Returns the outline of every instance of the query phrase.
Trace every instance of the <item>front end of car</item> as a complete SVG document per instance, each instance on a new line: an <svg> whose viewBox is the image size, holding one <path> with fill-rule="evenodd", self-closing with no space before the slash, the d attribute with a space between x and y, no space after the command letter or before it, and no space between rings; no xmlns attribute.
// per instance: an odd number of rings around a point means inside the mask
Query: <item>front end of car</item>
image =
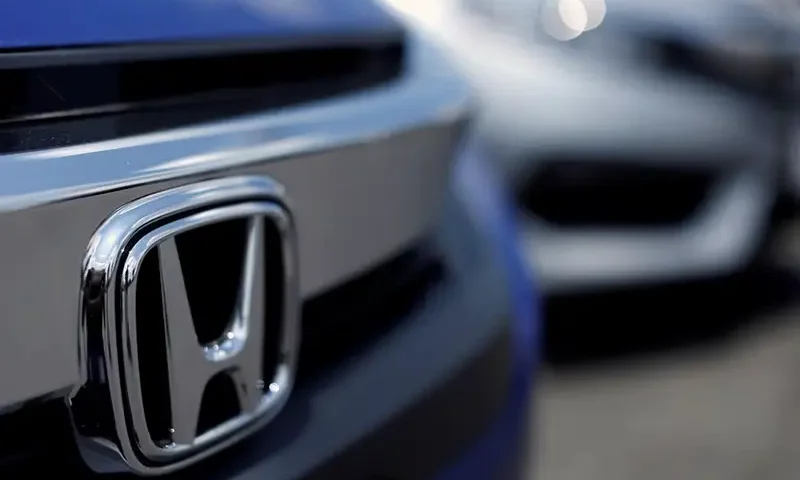
<svg viewBox="0 0 800 480"><path fill-rule="evenodd" d="M234 479L421 478L519 478L528 461L529 420L538 347L538 308L535 289L519 250L514 207L485 152L469 134L472 107L469 88L437 49L370 2L347 0L332 10L328 2L298 2L295 6L191 2L94 2L78 16L61 2L38 1L51 8L52 18L32 17L24 8L0 7L14 40L0 55L0 75L14 99L2 113L0 168L0 300L6 316L0 326L12 340L0 354L0 433L0 477L11 478L58 474L90 478L146 476Z"/></svg>
<svg viewBox="0 0 800 480"><path fill-rule="evenodd" d="M782 149L779 87L785 80L785 62L773 51L768 28L734 2L715 2L686 6L670 2L630 2L623 0L555 0L512 2L444 0L434 16L428 6L415 9L395 3L438 35L476 85L484 109L477 127L517 191L528 262L536 269L545 292L557 294L712 277L738 271L754 259L766 235L771 210L777 194Z"/></svg>

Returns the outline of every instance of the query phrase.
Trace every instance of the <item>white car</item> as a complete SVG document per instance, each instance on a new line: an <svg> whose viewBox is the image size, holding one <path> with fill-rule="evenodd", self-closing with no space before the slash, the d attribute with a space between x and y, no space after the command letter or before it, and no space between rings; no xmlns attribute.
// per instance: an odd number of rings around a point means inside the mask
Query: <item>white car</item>
<svg viewBox="0 0 800 480"><path fill-rule="evenodd" d="M391 6L416 21L446 45L472 80L484 105L478 127L481 136L498 157L518 192L528 258L547 293L566 293L724 275L741 269L753 259L768 231L770 215L777 196L784 124L777 113L785 80L783 58L772 50L772 25L756 6L725 1L639 0L391 0Z"/></svg>

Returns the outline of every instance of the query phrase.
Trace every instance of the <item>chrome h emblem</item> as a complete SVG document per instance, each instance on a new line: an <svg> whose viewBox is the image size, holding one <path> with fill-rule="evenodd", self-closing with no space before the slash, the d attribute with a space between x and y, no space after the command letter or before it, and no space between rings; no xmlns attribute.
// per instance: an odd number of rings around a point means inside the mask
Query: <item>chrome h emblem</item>
<svg viewBox="0 0 800 480"><path fill-rule="evenodd" d="M198 442L196 431L203 394L208 383L215 374L226 372L232 377L242 413L256 413L267 397L263 391L265 379L263 368L263 320L264 261L263 256L264 216L248 217L248 233L245 260L236 307L229 326L218 340L203 345L199 344L184 282L175 239L169 225L156 230L138 241L130 253L135 260L149 245L163 240L157 247L160 261L160 271L166 327L169 388L172 424L172 441L177 445L191 445ZM216 216L232 208L236 213L269 215L272 211L269 205L246 204L242 206L227 207L213 212ZM283 382L276 381L270 384L270 393L279 393Z"/></svg>
<svg viewBox="0 0 800 480"><path fill-rule="evenodd" d="M151 195L123 207L106 220L93 237L85 260L81 326L85 381L69 398L83 455L91 467L100 471L119 470L120 465L141 474L158 474L176 470L229 445L272 419L285 404L293 384L299 333L294 227L279 185L265 177L240 177L204 182ZM189 277L179 243L191 232L236 221L243 229L239 275L213 280L233 285L231 306L217 322L223 327L212 339L200 339L196 315L207 313L192 302L187 285L206 265L195 257L198 266ZM236 411L200 430L205 394L214 379L226 379ZM109 421L99 425L90 406L105 398L111 398ZM124 465L109 463L104 455L96 456L98 449L122 458ZM163 358L163 368L154 369L152 357ZM273 327L268 335L264 327L271 321ZM142 334L144 326L157 335ZM154 376L164 379L161 383L150 381ZM203 233L195 239L203 244Z"/></svg>

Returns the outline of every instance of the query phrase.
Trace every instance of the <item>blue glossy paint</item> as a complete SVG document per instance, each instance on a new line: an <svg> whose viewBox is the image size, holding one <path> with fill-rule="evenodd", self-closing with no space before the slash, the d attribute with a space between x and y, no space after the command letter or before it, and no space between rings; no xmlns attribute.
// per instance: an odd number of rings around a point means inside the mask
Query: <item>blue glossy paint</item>
<svg viewBox="0 0 800 480"><path fill-rule="evenodd" d="M321 36L397 28L393 17L371 0L38 0L0 2L0 50L152 42L168 42L202 40L225 40L247 38L281 39L305 36Z"/></svg>
<svg viewBox="0 0 800 480"><path fill-rule="evenodd" d="M456 165L455 186L459 195L469 206L481 226L485 228L504 263L509 280L514 317L513 325L515 345L513 353L513 368L510 391L506 408L482 438L452 466L440 474L439 480L499 479L501 474L515 473L505 471L512 456L517 454L528 433L528 415L534 383L533 376L538 364L540 329L540 312L536 285L522 257L519 243L514 204L509 193L482 157L479 148L474 146L466 149Z"/></svg>

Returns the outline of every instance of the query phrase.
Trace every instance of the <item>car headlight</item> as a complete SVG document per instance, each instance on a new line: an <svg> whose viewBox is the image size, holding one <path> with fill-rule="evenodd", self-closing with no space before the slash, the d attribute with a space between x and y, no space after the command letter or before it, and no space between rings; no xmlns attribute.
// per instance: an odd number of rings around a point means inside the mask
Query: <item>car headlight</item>
<svg viewBox="0 0 800 480"><path fill-rule="evenodd" d="M673 38L655 38L650 40L661 67L674 72L695 75L726 87L764 97L778 99L782 98L791 75L791 62L765 38L745 42L742 38L691 42Z"/></svg>

